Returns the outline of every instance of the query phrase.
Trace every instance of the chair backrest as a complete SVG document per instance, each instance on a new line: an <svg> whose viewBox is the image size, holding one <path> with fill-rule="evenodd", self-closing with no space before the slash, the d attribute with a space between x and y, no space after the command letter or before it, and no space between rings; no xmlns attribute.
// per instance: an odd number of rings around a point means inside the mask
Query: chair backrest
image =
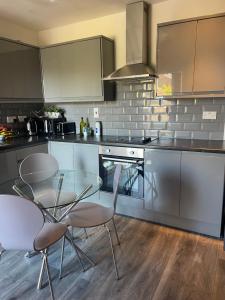
<svg viewBox="0 0 225 300"><path fill-rule="evenodd" d="M24 198L18 196L10 195L0 195L0 245L6 250L34 250L34 242L35 238L42 228L44 224L44 217L42 212L37 205L33 202Z"/></svg>
<svg viewBox="0 0 225 300"><path fill-rule="evenodd" d="M47 179L50 178L56 174L59 168L58 162L57 161L52 155L44 153L36 153L28 156L24 159L20 165L19 169L19 173L21 178L25 183L29 184L33 184L38 183Z"/></svg>
<svg viewBox="0 0 225 300"><path fill-rule="evenodd" d="M113 199L114 213L116 209L117 199L119 183L120 178L122 169L122 165L118 164L117 163L115 170L113 184Z"/></svg>

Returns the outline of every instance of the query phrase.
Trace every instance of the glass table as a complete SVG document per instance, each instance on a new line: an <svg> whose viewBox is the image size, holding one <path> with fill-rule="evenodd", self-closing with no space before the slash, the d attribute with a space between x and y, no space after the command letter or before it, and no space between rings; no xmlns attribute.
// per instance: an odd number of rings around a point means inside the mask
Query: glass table
<svg viewBox="0 0 225 300"><path fill-rule="evenodd" d="M53 173L49 169L48 171L30 172L32 173L23 174L23 181L21 178L17 178L14 183L13 188L16 193L21 196L29 199L35 201L42 210L48 222L62 222L66 216L75 206L81 200L87 199L99 191L102 185L102 179L96 174L78 170L59 170ZM65 237L69 241L76 252L83 269L84 268L79 256L78 252L88 260L92 265L96 265L74 242L71 233L68 231ZM36 253L29 253L26 256L30 257Z"/></svg>
<svg viewBox="0 0 225 300"><path fill-rule="evenodd" d="M20 178L16 178L13 188L18 194L27 198L33 200L43 209L47 210L51 209L62 208L78 202L78 201L86 199L91 196L98 192L102 185L102 179L96 174L79 170L59 170L55 173L51 175L51 171L39 171L41 172L23 174L23 180Z"/></svg>

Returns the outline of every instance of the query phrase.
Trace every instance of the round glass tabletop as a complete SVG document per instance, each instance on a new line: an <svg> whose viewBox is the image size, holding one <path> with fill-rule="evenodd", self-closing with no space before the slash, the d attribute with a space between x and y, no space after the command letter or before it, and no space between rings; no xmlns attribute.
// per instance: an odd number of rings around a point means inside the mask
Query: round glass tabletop
<svg viewBox="0 0 225 300"><path fill-rule="evenodd" d="M23 180L20 178L16 179L14 185L14 190L19 194L27 198L32 199L43 208L45 209L61 207L71 204L71 203L85 199L93 195L98 192L102 185L102 179L96 174L82 171L78 170L59 170L52 175L51 172L46 171L42 171L34 173L23 174Z"/></svg>

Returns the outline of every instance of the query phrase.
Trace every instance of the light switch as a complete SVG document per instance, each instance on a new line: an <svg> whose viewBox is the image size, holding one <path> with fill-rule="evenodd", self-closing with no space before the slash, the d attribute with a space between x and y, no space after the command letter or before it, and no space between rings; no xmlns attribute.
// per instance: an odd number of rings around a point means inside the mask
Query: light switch
<svg viewBox="0 0 225 300"><path fill-rule="evenodd" d="M99 112L98 108L94 108L94 118L99 118Z"/></svg>
<svg viewBox="0 0 225 300"><path fill-rule="evenodd" d="M23 115L19 115L18 118L19 122L24 122L24 119L27 118L27 117Z"/></svg>
<svg viewBox="0 0 225 300"><path fill-rule="evenodd" d="M202 119L215 120L217 116L217 112L215 111L203 111Z"/></svg>

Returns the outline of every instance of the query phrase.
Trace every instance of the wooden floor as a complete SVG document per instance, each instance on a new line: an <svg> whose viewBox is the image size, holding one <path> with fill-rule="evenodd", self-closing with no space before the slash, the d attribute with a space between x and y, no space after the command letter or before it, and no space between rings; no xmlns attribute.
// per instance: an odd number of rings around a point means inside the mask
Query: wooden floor
<svg viewBox="0 0 225 300"><path fill-rule="evenodd" d="M50 264L56 299L71 300L106 300L110 299L117 300L145 300L149 299L160 300L187 300L206 300L210 299L219 300L225 300L225 252L223 252L223 243L220 241L132 219L117 216L116 221L121 241L121 246L116 246L116 253L121 279L117 282L114 272L108 237L103 228L94 232L89 230L90 235L87 241L82 235L82 240L78 240L78 244L97 262L97 266L89 269L85 272L81 271L70 245L67 245L65 253L64 277L59 281L58 276L58 269L60 248L58 243L50 252ZM24 258L24 252L9 252L4 254L0 262L0 299L30 299L46 300L50 298L48 286L39 291L35 290L40 266L40 257L36 256L30 259Z"/></svg>

